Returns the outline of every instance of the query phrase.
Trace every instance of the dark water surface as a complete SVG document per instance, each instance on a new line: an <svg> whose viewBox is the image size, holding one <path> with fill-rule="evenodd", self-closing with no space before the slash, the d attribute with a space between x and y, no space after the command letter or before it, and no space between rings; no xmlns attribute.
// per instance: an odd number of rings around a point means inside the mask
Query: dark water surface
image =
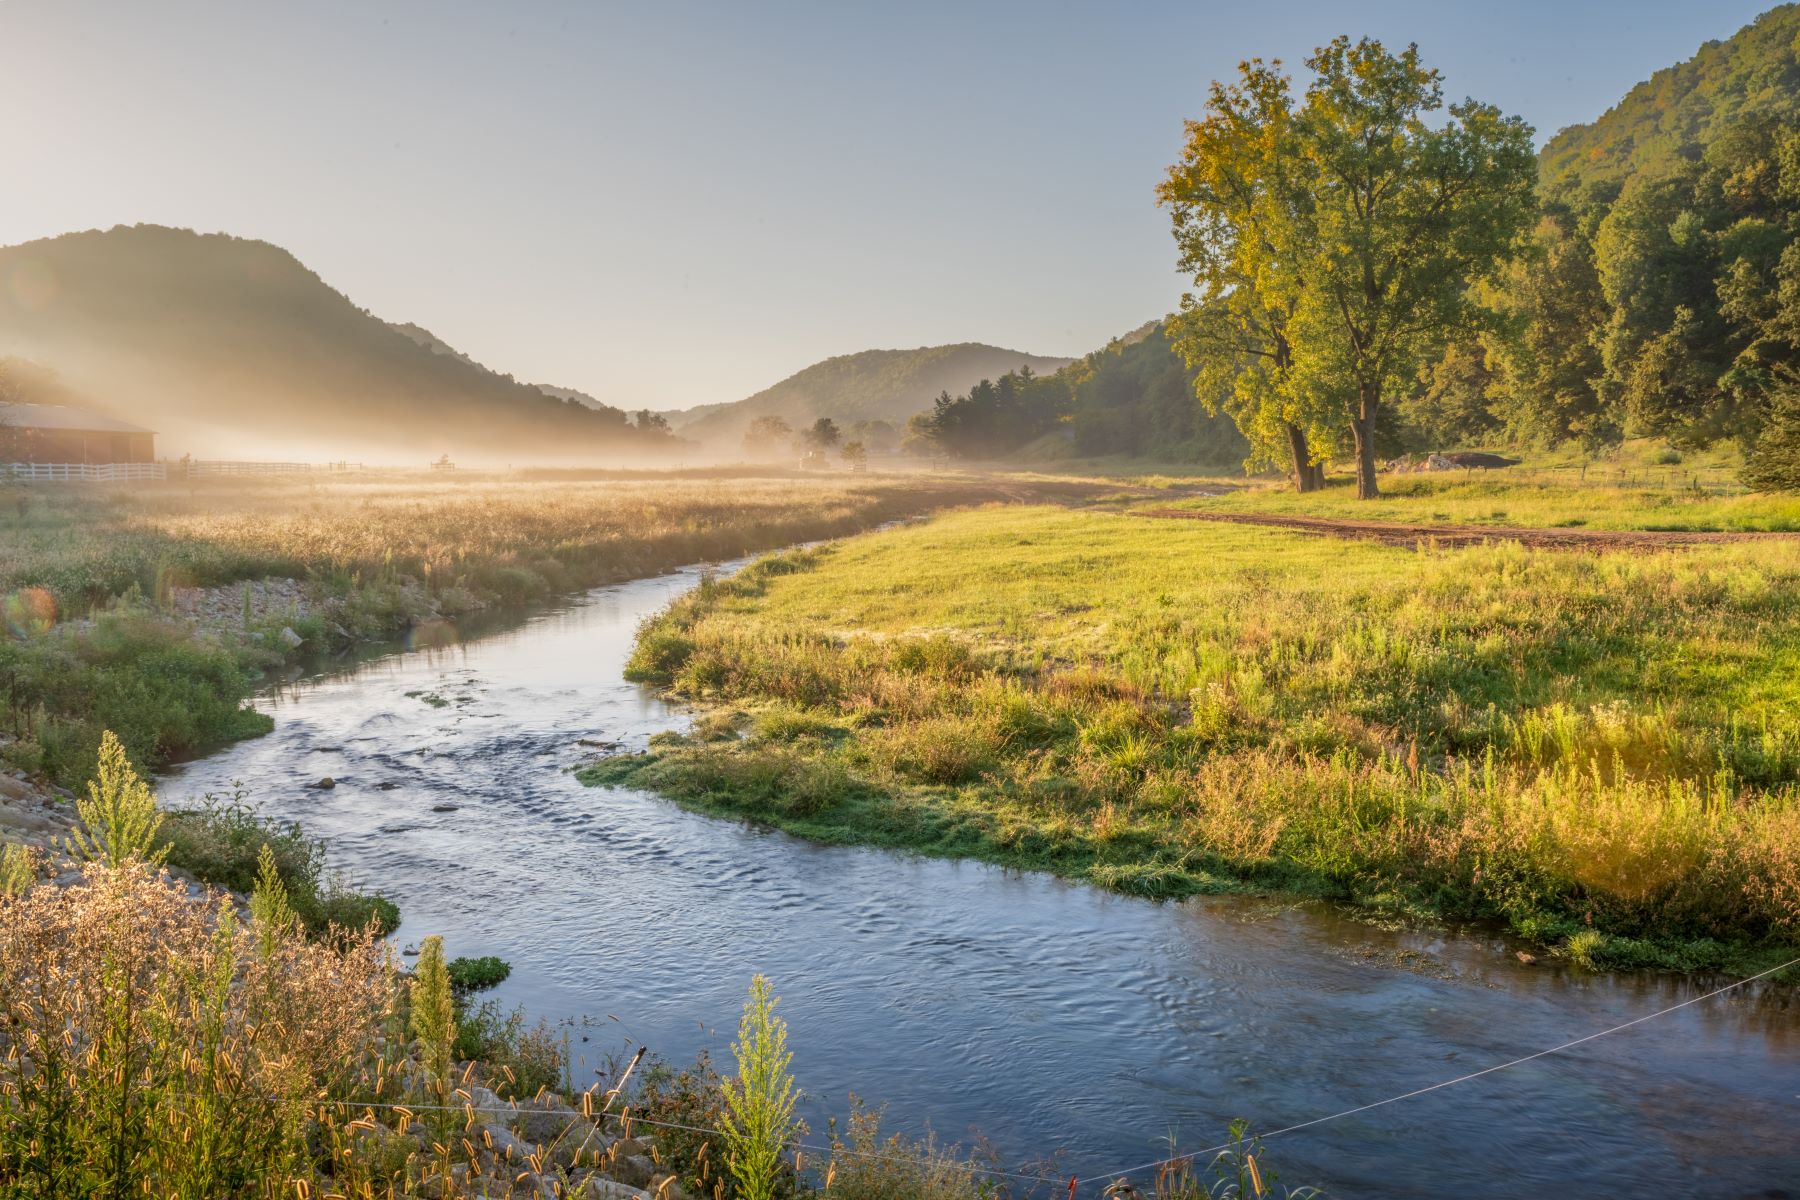
<svg viewBox="0 0 1800 1200"><path fill-rule="evenodd" d="M704 1046L725 1054L751 973L775 980L816 1138L851 1090L888 1105L893 1126L967 1142L977 1132L1010 1164L1062 1150L1061 1174L1095 1175L1158 1157L1171 1133L1189 1149L1214 1144L1233 1116L1270 1130L1394 1095L1578 1037L1697 995L1699 988L1668 978L1585 976L1519 963L1492 941L1384 931L1321 909L1226 898L1157 904L985 866L825 846L688 813L644 793L584 788L564 770L594 753L580 739L636 746L684 718L620 676L636 625L699 578L687 571L595 591L572 605L453 647L404 651L288 684L264 698L276 731L179 770L162 784L168 800L244 785L255 799L328 841L333 863L396 898L406 919L399 941L442 932L453 954L501 954L515 969L498 995L550 1018L593 1017L577 1081L630 1039L680 1063ZM1719 997L1566 1053L1269 1142L1285 1183L1319 1183L1339 1197L1441 1196L1706 1197L1800 1195L1800 1006L1788 995L1741 992ZM329 774L333 791L304 786Z"/></svg>

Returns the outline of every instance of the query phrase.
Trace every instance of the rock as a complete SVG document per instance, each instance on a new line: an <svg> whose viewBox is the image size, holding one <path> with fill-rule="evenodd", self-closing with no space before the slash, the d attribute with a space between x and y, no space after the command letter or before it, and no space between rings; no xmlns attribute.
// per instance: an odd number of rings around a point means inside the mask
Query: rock
<svg viewBox="0 0 1800 1200"><path fill-rule="evenodd" d="M652 1200L650 1193L612 1179L595 1176L585 1181L581 1187L575 1194L578 1200Z"/></svg>
<svg viewBox="0 0 1800 1200"><path fill-rule="evenodd" d="M489 1124L484 1127L481 1138L500 1159L516 1167L530 1159L536 1154L536 1146L514 1134L502 1124Z"/></svg>
<svg viewBox="0 0 1800 1200"><path fill-rule="evenodd" d="M305 639L289 626L283 626L278 635L278 639L290 650L295 649L304 644Z"/></svg>
<svg viewBox="0 0 1800 1200"><path fill-rule="evenodd" d="M522 1136L539 1145L550 1144L563 1137L580 1119L577 1112L559 1100L546 1097L538 1100L526 1101L518 1106L512 1125Z"/></svg>
<svg viewBox="0 0 1800 1200"><path fill-rule="evenodd" d="M657 1166L651 1159L637 1155L629 1155L618 1158L610 1168L610 1172L615 1179L635 1188L644 1188L659 1173Z"/></svg>
<svg viewBox="0 0 1800 1200"><path fill-rule="evenodd" d="M0 830L8 829L37 834L58 832L65 828L64 823L56 820L40 810L28 809L0 800Z"/></svg>
<svg viewBox="0 0 1800 1200"><path fill-rule="evenodd" d="M307 786L315 790L333 790L336 786L336 780L332 777L326 776Z"/></svg>
<svg viewBox="0 0 1800 1200"><path fill-rule="evenodd" d="M393 781L381 781L375 785L377 790L388 791L396 789L402 786L398 783Z"/></svg>
<svg viewBox="0 0 1800 1200"><path fill-rule="evenodd" d="M37 792L25 781L0 772L0 797L15 800L29 799L36 796Z"/></svg>
<svg viewBox="0 0 1800 1200"><path fill-rule="evenodd" d="M435 813L446 813L458 811L460 806L452 803L441 803L432 806L431 811Z"/></svg>
<svg viewBox="0 0 1800 1200"><path fill-rule="evenodd" d="M1527 965L1532 965L1538 962L1537 956L1522 950L1516 952L1515 956L1520 963Z"/></svg>
<svg viewBox="0 0 1800 1200"><path fill-rule="evenodd" d="M550 1161L555 1165L566 1170L598 1167L604 1162L614 1143L614 1139L604 1134L584 1120L546 1148Z"/></svg>

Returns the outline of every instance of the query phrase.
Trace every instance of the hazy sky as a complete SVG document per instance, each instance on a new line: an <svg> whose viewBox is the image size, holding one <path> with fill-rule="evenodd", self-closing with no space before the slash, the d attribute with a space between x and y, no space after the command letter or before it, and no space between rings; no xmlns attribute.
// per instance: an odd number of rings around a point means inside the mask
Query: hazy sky
<svg viewBox="0 0 1800 1200"><path fill-rule="evenodd" d="M1180 292L1166 220L1151 194L1210 82L1250 55L1298 60L1338 32L1418 43L1452 95L1491 100L1548 133L1598 114L1634 83L1748 22L1767 5L1749 0L1114 3L556 3L0 0L0 244L118 223L153 222L262 238L284 246L355 301L387 319L416 321L488 365L526 379L581 388L620 406L674 407L741 397L821 357L866 349L977 340L1044 354L1080 354L1172 307Z"/></svg>

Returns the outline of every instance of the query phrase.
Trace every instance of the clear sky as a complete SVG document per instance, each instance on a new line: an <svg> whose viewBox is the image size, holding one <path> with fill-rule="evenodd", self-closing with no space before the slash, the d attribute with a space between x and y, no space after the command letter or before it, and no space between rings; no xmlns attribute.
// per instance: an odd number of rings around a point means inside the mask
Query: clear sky
<svg viewBox="0 0 1800 1200"><path fill-rule="evenodd" d="M118 223L152 222L261 238L284 246L355 301L387 319L418 322L486 364L529 380L581 388L622 407L673 407L739 398L821 357L864 349L980 340L1036 353L1078 355L1172 307L1180 293L1166 220L1151 196L1209 82L1249 55L1298 60L1338 32L1418 44L1455 99L1470 94L1532 121L1541 135L1597 115L1640 79L1748 23L1766 4L1731 0L1087 3L865 2L685 4L327 0L0 0L0 244Z"/></svg>

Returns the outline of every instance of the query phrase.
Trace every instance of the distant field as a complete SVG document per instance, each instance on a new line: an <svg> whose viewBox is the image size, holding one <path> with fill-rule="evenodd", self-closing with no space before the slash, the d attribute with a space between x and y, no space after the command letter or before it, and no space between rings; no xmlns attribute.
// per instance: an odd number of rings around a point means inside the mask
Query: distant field
<svg viewBox="0 0 1800 1200"><path fill-rule="evenodd" d="M738 813L827 840L872 842L1056 871L1124 890L1166 896L1232 888L1273 889L1352 900L1384 911L1499 920L1533 942L1587 963L1717 966L1758 961L1800 939L1800 543L1781 541L1644 552L1575 553L1496 545L1432 553L1244 527L1155 520L1103 512L1016 508L959 514L771 560L735 579L706 586L640 635L636 674L713 706L692 735L591 769L590 781L645 784L709 810Z"/></svg>
<svg viewBox="0 0 1800 1200"><path fill-rule="evenodd" d="M1024 480L952 474L794 476L780 472L718 470L659 474L556 471L500 475L422 472L223 479L141 486L15 485L0 494L0 603L9 633L0 637L0 734L0 753L69 785L89 777L102 728L117 731L136 762L152 765L267 729L267 719L242 707L258 675L294 655L293 636L310 652L403 630L421 619L539 601L570 590L850 532L945 507L1008 500L1081 499L1114 489L1088 481ZM234 591L224 597L228 621L197 630L174 618L171 602L181 588L226 588L269 577L302 580L301 598L285 611L232 614Z"/></svg>

